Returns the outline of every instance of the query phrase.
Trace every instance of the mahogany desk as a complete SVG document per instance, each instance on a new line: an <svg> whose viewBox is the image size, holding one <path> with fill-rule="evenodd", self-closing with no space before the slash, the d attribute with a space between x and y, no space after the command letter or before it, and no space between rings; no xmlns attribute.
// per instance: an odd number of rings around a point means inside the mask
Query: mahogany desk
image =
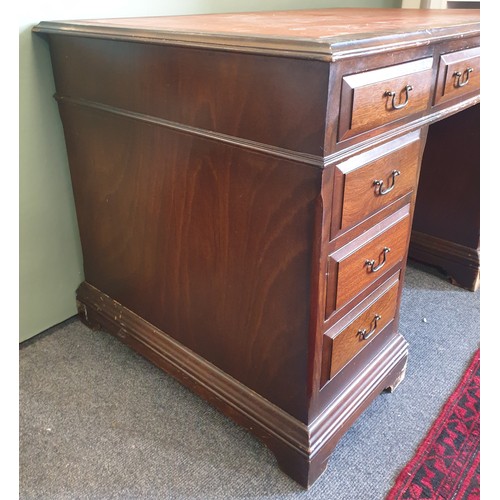
<svg viewBox="0 0 500 500"><path fill-rule="evenodd" d="M398 330L399 307L420 166L429 126L479 103L479 11L328 9L320 10L40 23L34 30L48 37L59 105L68 152L84 260L85 280L76 293L81 320L112 333L260 438L274 453L281 469L308 488L322 473L336 444L357 417L383 389L394 389L404 377L409 346ZM468 147L462 140L452 144L459 151ZM462 175L454 155L454 176ZM440 178L442 192L446 191L446 178Z"/></svg>

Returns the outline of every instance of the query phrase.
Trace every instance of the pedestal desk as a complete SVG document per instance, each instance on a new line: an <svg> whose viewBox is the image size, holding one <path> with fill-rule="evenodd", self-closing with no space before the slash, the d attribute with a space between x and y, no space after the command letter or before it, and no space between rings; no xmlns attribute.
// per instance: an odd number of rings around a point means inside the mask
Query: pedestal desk
<svg viewBox="0 0 500 500"><path fill-rule="evenodd" d="M80 319L113 334L257 436L273 451L282 470L307 488L319 477L342 434L381 391L395 388L404 377L409 345L398 331L399 307L420 166L429 125L479 104L479 12L467 10L329 9L297 11L39 23L33 30L46 36L50 45L57 100L64 129L83 252L85 279L76 293ZM467 143L455 142L453 149L467 149ZM461 176L459 163L453 174Z"/></svg>

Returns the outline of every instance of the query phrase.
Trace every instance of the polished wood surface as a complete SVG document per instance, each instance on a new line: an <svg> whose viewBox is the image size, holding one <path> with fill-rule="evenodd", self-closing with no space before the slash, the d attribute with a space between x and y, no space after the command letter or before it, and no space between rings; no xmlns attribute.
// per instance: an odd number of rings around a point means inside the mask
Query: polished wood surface
<svg viewBox="0 0 500 500"><path fill-rule="evenodd" d="M60 113L64 129L83 251L85 281L76 292L80 316L87 324L110 332L255 434L273 451L281 468L306 488L316 482L341 436L382 390L395 388L404 377L409 346L398 330L399 307L421 161L429 126L479 103L478 80L470 80L468 90L445 91L446 98L434 102L443 60L450 67L479 47L479 14L470 10L449 12L366 9L325 9L286 12L40 23L33 31L48 36ZM361 343L351 330L373 329L375 313L382 316L372 336Z"/></svg>
<svg viewBox="0 0 500 500"><path fill-rule="evenodd" d="M480 86L480 52L479 47L444 54L440 57L435 99L435 103L447 101L478 90Z"/></svg>
<svg viewBox="0 0 500 500"><path fill-rule="evenodd" d="M231 375L301 420L305 420L307 365L303 353L307 348L309 303L300 298L310 295L312 228L315 215L315 197L319 189L320 170L279 159L270 160L262 155L128 119L65 104L60 108L66 128L66 141L72 165L72 177L83 252L86 281Z"/></svg>
<svg viewBox="0 0 500 500"><path fill-rule="evenodd" d="M302 61L291 58L271 58L256 54L238 54L126 42L75 37L64 37L64 43L51 43L57 94L65 99L78 99L79 104L110 108L137 114L137 118L158 119L160 125L189 127L189 132L231 142L239 138L245 141L248 147L268 149L272 147L284 149L281 154L286 155L288 151L301 152L319 157L322 153L325 131L324 109L327 101L329 70L328 64L317 61ZM113 73L108 70L109 62L113 60ZM283 125L279 127L275 125L278 118ZM101 75L97 82L95 78L96 74ZM123 82L117 87L116 81Z"/></svg>
<svg viewBox="0 0 500 500"><path fill-rule="evenodd" d="M349 301L357 298L359 293L395 266L401 263L405 255L410 231L409 209L407 205L391 217L381 227L377 226L338 251L330 255L328 261L328 273L326 307L326 318ZM368 265L368 261L373 261L373 265ZM384 253L386 247L389 251Z"/></svg>
<svg viewBox="0 0 500 500"><path fill-rule="evenodd" d="M336 167L343 175L343 179L339 179L339 184L343 182L343 195L337 202L342 206L340 223L340 227L336 227L336 220L332 217L332 235L341 230L345 230L360 222L368 216L377 212L412 191L416 185L419 162L420 135L413 133L379 147L371 149L364 154L355 156L341 163ZM395 177L394 171L398 173Z"/></svg>
<svg viewBox="0 0 500 500"><path fill-rule="evenodd" d="M432 94L433 84L432 58L426 58L420 60L374 70L344 77L340 111L339 140L345 139L376 128L380 126L426 110Z"/></svg>
<svg viewBox="0 0 500 500"><path fill-rule="evenodd" d="M331 359L324 380L330 380L344 367L395 318L399 283L398 275L396 278L387 282L388 289L383 291L381 295L372 302L346 326L344 326L345 321L339 321L337 325L325 334L325 342L328 342L330 354L325 356L325 360ZM368 334L362 335L363 330Z"/></svg>

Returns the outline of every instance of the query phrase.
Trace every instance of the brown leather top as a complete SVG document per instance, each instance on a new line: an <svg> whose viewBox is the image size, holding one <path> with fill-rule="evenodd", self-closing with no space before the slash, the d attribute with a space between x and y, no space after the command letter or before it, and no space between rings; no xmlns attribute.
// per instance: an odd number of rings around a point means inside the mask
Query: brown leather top
<svg viewBox="0 0 500 500"><path fill-rule="evenodd" d="M384 46L389 42L397 44L407 40L446 38L479 32L479 10L461 9L446 10L342 8L338 9L323 9L220 14L105 19L44 22L35 27L34 31L48 33L61 32L80 35L154 40L158 43L182 42L188 44L199 44L218 45L222 47L248 47L272 48L276 50L306 51L316 53L334 53L337 46L355 48L358 42L372 40L384 40Z"/></svg>

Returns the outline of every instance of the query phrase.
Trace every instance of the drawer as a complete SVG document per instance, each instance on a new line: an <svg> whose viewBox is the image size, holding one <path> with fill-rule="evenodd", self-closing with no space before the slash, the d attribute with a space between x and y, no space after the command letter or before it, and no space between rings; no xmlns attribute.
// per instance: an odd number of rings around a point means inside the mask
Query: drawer
<svg viewBox="0 0 500 500"><path fill-rule="evenodd" d="M478 91L480 87L480 48L477 47L441 55L439 63L436 90L436 94L434 100L435 105L442 103L465 94Z"/></svg>
<svg viewBox="0 0 500 500"><path fill-rule="evenodd" d="M338 250L329 255L327 264L326 297L325 319L329 318L335 310L339 309L355 298L364 290L381 277L393 270L395 266L400 265L406 254L410 227L409 206L408 204L386 220Z"/></svg>
<svg viewBox="0 0 500 500"><path fill-rule="evenodd" d="M343 140L423 111L427 109L433 89L432 57L415 61L355 74L343 77L341 95L338 141Z"/></svg>
<svg viewBox="0 0 500 500"><path fill-rule="evenodd" d="M373 148L366 152L348 159L336 166L332 206L331 229L331 240L335 237L338 232L346 230L405 195L413 191L416 187L421 144L420 139L420 132L416 131L381 146Z"/></svg>
<svg viewBox="0 0 500 500"><path fill-rule="evenodd" d="M371 296L352 314L338 322L323 335L323 353L324 359L322 373L322 385L332 378L343 368L387 326L394 320L397 308L399 292L399 272L392 277Z"/></svg>

